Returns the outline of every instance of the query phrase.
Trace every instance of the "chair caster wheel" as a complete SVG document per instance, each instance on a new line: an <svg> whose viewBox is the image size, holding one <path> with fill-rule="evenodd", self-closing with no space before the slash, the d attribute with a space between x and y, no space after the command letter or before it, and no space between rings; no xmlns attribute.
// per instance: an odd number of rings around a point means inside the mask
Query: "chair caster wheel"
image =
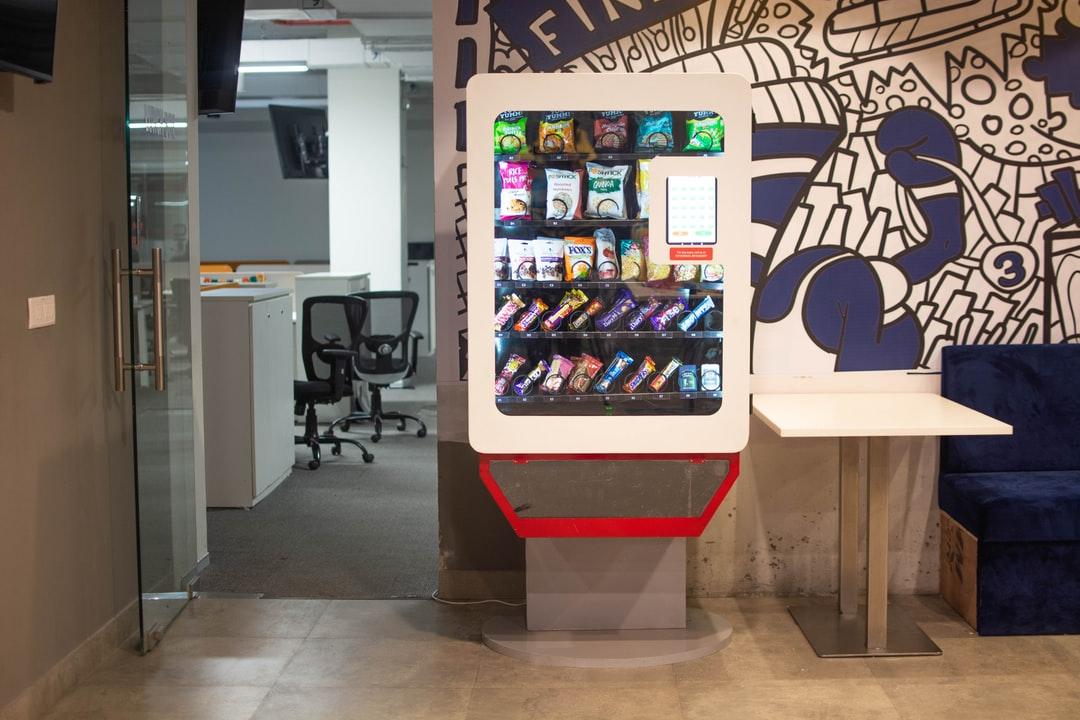
<svg viewBox="0 0 1080 720"><path fill-rule="evenodd" d="M340 426L343 432L349 432L351 425L351 423L345 422Z"/></svg>
<svg viewBox="0 0 1080 720"><path fill-rule="evenodd" d="M369 452L362 455L363 462L369 464L374 461L374 455Z"/></svg>
<svg viewBox="0 0 1080 720"><path fill-rule="evenodd" d="M334 446L331 451L334 456L340 456L342 452L342 451L340 446Z"/></svg>
<svg viewBox="0 0 1080 720"><path fill-rule="evenodd" d="M371 441L375 443L378 443L381 439L381 435L372 435L371 437Z"/></svg>
<svg viewBox="0 0 1080 720"><path fill-rule="evenodd" d="M407 428L406 422L407 421L401 420L397 426L397 430L400 431L405 431Z"/></svg>
<svg viewBox="0 0 1080 720"><path fill-rule="evenodd" d="M416 436L419 438L423 438L427 435L427 431L426 427L422 427L416 431Z"/></svg>
<svg viewBox="0 0 1080 720"><path fill-rule="evenodd" d="M315 470L319 468L322 462L313 460L308 462L308 468L311 470Z"/></svg>

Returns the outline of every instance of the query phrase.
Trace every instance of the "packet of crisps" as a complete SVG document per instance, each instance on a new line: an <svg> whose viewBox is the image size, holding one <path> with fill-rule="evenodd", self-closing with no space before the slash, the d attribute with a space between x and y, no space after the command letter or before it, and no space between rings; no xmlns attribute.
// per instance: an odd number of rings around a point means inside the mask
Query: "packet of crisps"
<svg viewBox="0 0 1080 720"><path fill-rule="evenodd" d="M510 111L499 114L494 124L494 149L496 154L518 154L527 148L526 133L527 119L524 113L520 111Z"/></svg>
<svg viewBox="0 0 1080 720"><path fill-rule="evenodd" d="M538 152L550 154L557 153L576 153L574 119L572 113L567 111L548 112L544 115L539 125L539 143Z"/></svg>
<svg viewBox="0 0 1080 720"><path fill-rule="evenodd" d="M717 113L709 111L696 111L688 114L686 121L686 129L688 142L683 151L695 151L718 152L723 150L724 134L724 120Z"/></svg>
<svg viewBox="0 0 1080 720"><path fill-rule="evenodd" d="M619 245L621 264L621 281L640 281L642 276L645 265L644 254L640 243L631 239L621 239Z"/></svg>

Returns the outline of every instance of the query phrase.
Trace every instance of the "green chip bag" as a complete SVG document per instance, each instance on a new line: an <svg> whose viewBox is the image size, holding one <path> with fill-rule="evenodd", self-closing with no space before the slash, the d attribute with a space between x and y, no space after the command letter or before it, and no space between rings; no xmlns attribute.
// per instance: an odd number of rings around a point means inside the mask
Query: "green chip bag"
<svg viewBox="0 0 1080 720"><path fill-rule="evenodd" d="M683 151L694 151L719 152L723 150L724 132L724 122L722 117L712 111L696 111L688 114L686 121L686 127L688 142Z"/></svg>
<svg viewBox="0 0 1080 720"><path fill-rule="evenodd" d="M527 146L526 134L527 118L523 112L517 111L509 111L497 116L494 126L494 149L496 154L517 154L523 151Z"/></svg>

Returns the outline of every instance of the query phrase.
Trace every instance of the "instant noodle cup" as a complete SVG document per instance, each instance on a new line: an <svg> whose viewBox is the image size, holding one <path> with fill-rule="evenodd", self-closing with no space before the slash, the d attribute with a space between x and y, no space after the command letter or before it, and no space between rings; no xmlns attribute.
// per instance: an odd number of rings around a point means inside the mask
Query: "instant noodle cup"
<svg viewBox="0 0 1080 720"><path fill-rule="evenodd" d="M620 111L604 111L596 114L594 121L594 147L597 152L620 152L628 148L629 142L629 125L627 113Z"/></svg>
<svg viewBox="0 0 1080 720"><path fill-rule="evenodd" d="M539 143L538 152L547 154L576 152L574 120L572 112L562 111L546 113L539 124Z"/></svg>
<svg viewBox="0 0 1080 720"><path fill-rule="evenodd" d="M588 193L585 210L585 216L593 218L626 219L626 179L629 173L629 165L606 166L598 163L588 162L586 168Z"/></svg>
<svg viewBox="0 0 1080 720"><path fill-rule="evenodd" d="M528 394L536 383L548 372L550 367L546 360L541 359L534 368L528 375L517 378L513 383L512 388L515 394L519 396L524 396Z"/></svg>
<svg viewBox="0 0 1080 720"><path fill-rule="evenodd" d="M573 311L582 306L588 299L586 295L579 289L574 288L566 292L556 309L543 320L541 326L544 331L551 332L556 330L566 318L570 316Z"/></svg>
<svg viewBox="0 0 1080 720"><path fill-rule="evenodd" d="M548 238L540 237L531 241L536 264L536 280L541 281L562 281L564 277L563 269L564 265L563 250L564 241L559 238Z"/></svg>
<svg viewBox="0 0 1080 720"><path fill-rule="evenodd" d="M494 238L494 276L496 280L506 280L510 279L510 262L507 238L497 238Z"/></svg>
<svg viewBox="0 0 1080 720"><path fill-rule="evenodd" d="M529 162L499 161L499 172L501 182L499 216L501 220L510 220L530 217L531 193L532 182L529 173Z"/></svg>
<svg viewBox="0 0 1080 720"><path fill-rule="evenodd" d="M565 266L565 276L568 281L588 281L592 275L596 251L595 240L591 237L584 237L566 236L563 247Z"/></svg>
<svg viewBox="0 0 1080 720"><path fill-rule="evenodd" d="M527 362L526 358L517 354L511 354L497 377L495 384L495 395L500 396L505 395L514 376Z"/></svg>
<svg viewBox="0 0 1080 720"><path fill-rule="evenodd" d="M670 379L682 364L681 360L677 358L672 358L662 371L655 376L649 383L650 389L654 392L661 392Z"/></svg>
<svg viewBox="0 0 1080 720"><path fill-rule="evenodd" d="M723 148L724 134L724 120L717 113L709 111L696 111L688 114L686 121L686 130L688 142L684 149L686 151L720 152Z"/></svg>
<svg viewBox="0 0 1080 720"><path fill-rule="evenodd" d="M610 228L599 228L594 233L594 238L596 249L595 261L596 267L596 279L601 280L614 280L619 278L619 269L615 235Z"/></svg>
<svg viewBox="0 0 1080 720"><path fill-rule="evenodd" d="M644 253L641 244L637 241L630 239L624 239L619 242L619 249L621 260L621 281L640 281L645 267Z"/></svg>
<svg viewBox="0 0 1080 720"><path fill-rule="evenodd" d="M553 355L548 373L540 387L540 391L545 394L552 395L556 395L561 392L568 377L573 367L573 363L567 358L558 354Z"/></svg>
<svg viewBox="0 0 1080 720"><path fill-rule="evenodd" d="M587 392L592 381L603 365L600 360L588 354L584 354L574 359L574 367L567 381L568 392L575 394L583 394Z"/></svg>
<svg viewBox="0 0 1080 720"><path fill-rule="evenodd" d="M535 256L531 240L521 239L509 239L507 242L511 274L510 279L517 281L535 281L537 274Z"/></svg>
<svg viewBox="0 0 1080 720"><path fill-rule="evenodd" d="M541 298L538 297L533 299L528 308L523 312L514 325L513 329L518 332L529 332L535 327L542 314L549 309L548 304Z"/></svg>
<svg viewBox="0 0 1080 720"><path fill-rule="evenodd" d="M494 328L496 332L502 331L518 311L525 306L524 301L515 293L511 293L507 297L494 318Z"/></svg>
<svg viewBox="0 0 1080 720"><path fill-rule="evenodd" d="M594 393L605 394L609 392L614 384L623 373L631 366L633 359L630 355L622 351L618 351L593 388Z"/></svg>
<svg viewBox="0 0 1080 720"><path fill-rule="evenodd" d="M633 374L624 382L623 387L624 392L629 393L634 393L655 370L655 363L650 356L645 356L641 364Z"/></svg>
<svg viewBox="0 0 1080 720"><path fill-rule="evenodd" d="M636 141L636 148L640 151L669 150L673 148L673 120L670 112L655 112L642 115L639 120Z"/></svg>
<svg viewBox="0 0 1080 720"><path fill-rule="evenodd" d="M548 168L545 170L547 183L546 219L580 219L582 214L581 199L583 172L579 170L569 170Z"/></svg>
<svg viewBox="0 0 1080 720"><path fill-rule="evenodd" d="M499 114L494 124L494 149L496 154L518 154L527 148L526 134L527 126L527 119L524 113L520 111L510 111Z"/></svg>

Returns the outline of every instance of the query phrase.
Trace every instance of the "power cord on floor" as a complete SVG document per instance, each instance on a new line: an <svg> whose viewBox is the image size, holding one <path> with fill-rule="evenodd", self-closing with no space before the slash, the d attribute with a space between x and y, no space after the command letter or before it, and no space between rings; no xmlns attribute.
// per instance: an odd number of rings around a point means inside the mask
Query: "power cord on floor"
<svg viewBox="0 0 1080 720"><path fill-rule="evenodd" d="M487 604L497 604L514 608L523 607L527 604L523 602L514 603L498 599L491 599L468 601L451 601L438 597L438 589L431 594L431 599L438 603L454 606L463 606Z"/></svg>

